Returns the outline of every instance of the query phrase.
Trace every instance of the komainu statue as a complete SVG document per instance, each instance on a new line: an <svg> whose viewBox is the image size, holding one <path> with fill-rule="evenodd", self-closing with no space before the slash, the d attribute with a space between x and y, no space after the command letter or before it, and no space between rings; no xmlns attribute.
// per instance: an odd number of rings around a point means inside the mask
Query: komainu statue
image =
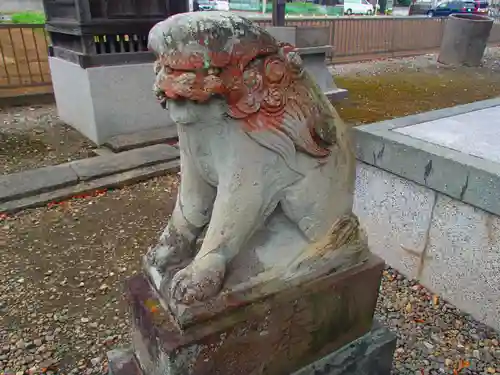
<svg viewBox="0 0 500 375"><path fill-rule="evenodd" d="M248 20L228 12L195 12L175 15L156 25L150 32L149 47L157 55L155 92L177 125L181 158L181 183L175 208L157 246L150 249L145 259L150 274L161 294L175 311L205 304L217 298L228 300L237 292L241 298L254 298L302 280L306 275L336 272L361 262L369 255L366 242L352 211L355 176L355 161L348 129L330 103L307 72L293 46L281 43L260 27Z"/></svg>

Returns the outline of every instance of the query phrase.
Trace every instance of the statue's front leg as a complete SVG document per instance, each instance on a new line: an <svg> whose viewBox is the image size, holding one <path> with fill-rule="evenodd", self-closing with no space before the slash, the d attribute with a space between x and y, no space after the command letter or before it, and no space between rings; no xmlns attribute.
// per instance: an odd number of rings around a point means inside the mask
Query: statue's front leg
<svg viewBox="0 0 500 375"><path fill-rule="evenodd" d="M261 184L251 180L246 181L244 177L238 176L226 185L219 186L209 226L201 248L192 263L175 275L170 286L170 294L174 302L189 304L195 301L202 301L215 295L219 292L224 281L227 265L238 253L252 235L265 220L265 216L270 213L272 204L265 201L266 193L262 188Z"/></svg>
<svg viewBox="0 0 500 375"><path fill-rule="evenodd" d="M209 221L216 193L216 189L207 183L199 174L193 163L191 157L181 153L181 182L175 207L171 217L157 245L149 250L147 257L148 263L155 268L162 274L167 267L178 265L189 259L194 258L195 246L195 242Z"/></svg>

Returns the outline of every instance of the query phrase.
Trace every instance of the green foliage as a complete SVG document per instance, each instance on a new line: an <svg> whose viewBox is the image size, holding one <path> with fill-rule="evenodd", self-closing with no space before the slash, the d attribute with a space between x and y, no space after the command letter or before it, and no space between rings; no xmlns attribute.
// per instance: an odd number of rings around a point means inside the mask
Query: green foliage
<svg viewBox="0 0 500 375"><path fill-rule="evenodd" d="M322 6L317 4L306 2L294 2L292 3L286 3L286 6L285 10L287 15L293 15L316 16L338 16L343 15L343 6ZM272 12L272 3L270 0L267 4L266 10L267 14Z"/></svg>
<svg viewBox="0 0 500 375"><path fill-rule="evenodd" d="M11 15L11 21L12 23L21 24L44 24L45 22L45 16L43 13L35 12L19 12L21 13L16 13Z"/></svg>

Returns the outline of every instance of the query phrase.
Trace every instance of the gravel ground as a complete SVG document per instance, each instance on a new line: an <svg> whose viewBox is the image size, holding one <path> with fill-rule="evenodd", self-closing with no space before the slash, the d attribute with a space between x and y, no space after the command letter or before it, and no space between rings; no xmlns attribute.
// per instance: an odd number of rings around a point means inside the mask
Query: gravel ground
<svg viewBox="0 0 500 375"><path fill-rule="evenodd" d="M166 176L119 190L110 191L103 195L23 212L0 221L0 311L0 370L20 371L54 365L60 369L60 374L104 374L106 370L105 355L110 348L127 345L129 332L127 310L122 300L121 289L125 280L139 270L140 257L155 240L166 223L174 202L177 178L173 176ZM435 297L419 285L388 269L384 275L377 311L378 318L397 333L399 338L394 374L452 374L461 362L470 366L459 374L500 374L500 358L499 335Z"/></svg>
<svg viewBox="0 0 500 375"><path fill-rule="evenodd" d="M369 75L401 72L407 69L421 70L424 69L431 69L452 70L460 72L467 72L482 71L483 69L492 70L496 72L500 71L500 47L489 47L486 48L482 66L478 68L449 68L437 63L438 54L431 54L421 55L403 58L399 58L372 60L358 63L338 64L332 66L332 71L334 75L338 76L353 75Z"/></svg>
<svg viewBox="0 0 500 375"><path fill-rule="evenodd" d="M31 210L0 221L0 371L19 371L57 365L61 370L60 374L103 374L105 354L112 347L126 345L129 331L126 306L122 302L123 281L139 270L140 257L150 245L154 243L166 223L175 195L176 177L167 176L119 190L110 191L103 196L71 201L65 204Z"/></svg>
<svg viewBox="0 0 500 375"><path fill-rule="evenodd" d="M12 173L43 166L54 165L91 156L93 144L75 130L63 124L59 119L54 105L40 105L42 106L22 107L0 108L0 166L0 175Z"/></svg>

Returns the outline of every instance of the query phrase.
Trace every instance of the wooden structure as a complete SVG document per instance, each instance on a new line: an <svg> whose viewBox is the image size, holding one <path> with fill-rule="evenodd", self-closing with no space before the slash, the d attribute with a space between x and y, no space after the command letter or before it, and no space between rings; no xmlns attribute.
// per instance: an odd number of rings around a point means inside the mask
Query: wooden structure
<svg viewBox="0 0 500 375"><path fill-rule="evenodd" d="M134 62L150 62L153 58L147 49L147 39L149 31L155 24L173 14L188 11L188 0L169 0L44 0L44 6L47 19L46 28L50 35L52 45L50 51L50 55L79 64L83 69L94 66L113 65Z"/></svg>

